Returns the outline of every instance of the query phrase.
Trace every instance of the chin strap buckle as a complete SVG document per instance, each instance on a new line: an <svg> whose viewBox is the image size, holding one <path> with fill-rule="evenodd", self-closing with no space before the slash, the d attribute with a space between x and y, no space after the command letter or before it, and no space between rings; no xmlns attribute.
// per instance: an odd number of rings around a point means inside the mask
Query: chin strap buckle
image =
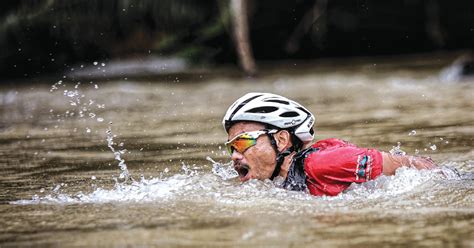
<svg viewBox="0 0 474 248"><path fill-rule="evenodd" d="M283 163L285 157L291 154L294 150L293 146L289 147L289 148L282 152L278 152L278 150L277 149L276 163L275 168L270 179L271 180L272 180L277 176L278 176L281 170L281 166Z"/></svg>

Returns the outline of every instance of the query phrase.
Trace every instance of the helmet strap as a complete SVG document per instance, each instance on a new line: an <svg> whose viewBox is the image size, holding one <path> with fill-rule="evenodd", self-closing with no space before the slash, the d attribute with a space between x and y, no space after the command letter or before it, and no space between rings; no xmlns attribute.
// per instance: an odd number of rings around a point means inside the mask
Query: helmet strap
<svg viewBox="0 0 474 248"><path fill-rule="evenodd" d="M283 163L285 157L291 154L294 150L294 146L292 146L288 148L282 152L279 151L277 146L276 141L272 134L267 134L270 140L271 144L274 149L276 153L276 164L273 172L270 178L270 180L272 180L279 175L279 174L281 170L281 166Z"/></svg>

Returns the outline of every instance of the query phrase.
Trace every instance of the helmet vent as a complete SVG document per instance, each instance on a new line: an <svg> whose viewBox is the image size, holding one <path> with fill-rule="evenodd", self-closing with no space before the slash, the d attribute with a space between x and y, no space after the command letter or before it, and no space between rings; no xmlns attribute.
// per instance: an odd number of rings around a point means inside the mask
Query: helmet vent
<svg viewBox="0 0 474 248"><path fill-rule="evenodd" d="M298 113L293 111L288 111L290 112L287 112L280 114L280 117L296 117L300 115Z"/></svg>
<svg viewBox="0 0 474 248"><path fill-rule="evenodd" d="M306 109L301 107L297 107L298 109L310 115L311 113L307 110Z"/></svg>
<svg viewBox="0 0 474 248"><path fill-rule="evenodd" d="M289 105L289 102L287 101L272 99L268 99L270 100L263 100L266 102L271 102L278 103L282 104Z"/></svg>
<svg viewBox="0 0 474 248"><path fill-rule="evenodd" d="M275 111L279 109L276 107L269 106L265 106L263 107L259 107L251 109L245 112L252 113L270 113Z"/></svg>
<svg viewBox="0 0 474 248"><path fill-rule="evenodd" d="M251 97L248 99L240 103L241 104L237 106L232 113L228 119L230 121L238 111L239 110L243 107L248 103L254 99L261 96L262 95L258 95ZM233 104L231 108L235 108L233 107L235 106L237 102Z"/></svg>

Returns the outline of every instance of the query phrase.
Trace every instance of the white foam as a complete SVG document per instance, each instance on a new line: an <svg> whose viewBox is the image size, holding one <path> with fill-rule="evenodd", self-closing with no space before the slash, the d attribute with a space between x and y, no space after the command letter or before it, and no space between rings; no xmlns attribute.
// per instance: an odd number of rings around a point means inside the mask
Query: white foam
<svg viewBox="0 0 474 248"><path fill-rule="evenodd" d="M139 182L116 184L113 189L98 188L89 193L64 194L57 191L41 197L34 195L31 200L22 200L11 202L11 204L27 205L32 204L83 204L87 203L98 204L119 202L128 203L167 202L174 202L184 199L198 203L207 202L229 206L256 206L292 209L296 211L305 205L314 206L314 204L326 204L328 208L355 203L362 204L372 201L378 203L390 200L393 204L397 204L397 197L414 192L430 192L433 181L462 180L455 170L444 167L433 170L417 170L413 168L403 167L397 170L396 175L392 176L381 176L374 180L361 184L353 184L345 192L334 197L314 197L305 192L287 191L277 186L269 180L264 181L252 180L242 183L221 173L225 169L213 170L214 174L200 171L200 168L192 170L183 164L183 174L177 174L167 178L154 178L147 180L142 178Z"/></svg>
<svg viewBox="0 0 474 248"><path fill-rule="evenodd" d="M71 195L62 193L56 193L54 192L43 197L34 196L31 200L22 200L11 202L11 204L25 205L34 204L67 204L90 203L96 203L127 202L147 202L159 200L164 200L182 188L186 182L184 175L176 175L163 180L156 178L148 180L143 179L139 182L134 182L130 184L116 184L114 189L106 190L108 189L99 188L88 194L85 194L81 192Z"/></svg>

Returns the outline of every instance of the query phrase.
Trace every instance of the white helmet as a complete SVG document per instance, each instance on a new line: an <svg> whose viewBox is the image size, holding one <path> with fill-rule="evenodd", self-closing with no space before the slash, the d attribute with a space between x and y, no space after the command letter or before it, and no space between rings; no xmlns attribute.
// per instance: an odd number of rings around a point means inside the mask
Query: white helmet
<svg viewBox="0 0 474 248"><path fill-rule="evenodd" d="M312 127L314 123L315 119L314 115L301 105L296 102L276 94L264 93L247 93L232 104L227 111L224 117L223 123L226 133L234 123L241 121L252 121L271 125L283 129L289 129L294 131L295 136L299 138L305 145L312 141L314 134Z"/></svg>

